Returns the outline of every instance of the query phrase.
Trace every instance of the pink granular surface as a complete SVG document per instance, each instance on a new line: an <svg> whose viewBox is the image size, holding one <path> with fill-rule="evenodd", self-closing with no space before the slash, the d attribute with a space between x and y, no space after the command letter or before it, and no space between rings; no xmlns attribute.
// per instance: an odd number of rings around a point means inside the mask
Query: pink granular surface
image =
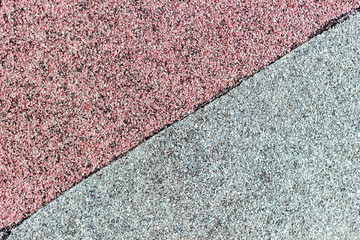
<svg viewBox="0 0 360 240"><path fill-rule="evenodd" d="M123 154L160 129L192 112L201 104L214 98L216 94L233 85L290 51L292 46L296 46L306 41L308 37L330 20L359 6L359 0L302 0L184 1L174 0L156 1L152 0L117 1L113 0L93 1L55 0L51 1L19 0L4 0L0 10L0 203L0 228L19 222L94 171L108 164L114 157Z"/></svg>

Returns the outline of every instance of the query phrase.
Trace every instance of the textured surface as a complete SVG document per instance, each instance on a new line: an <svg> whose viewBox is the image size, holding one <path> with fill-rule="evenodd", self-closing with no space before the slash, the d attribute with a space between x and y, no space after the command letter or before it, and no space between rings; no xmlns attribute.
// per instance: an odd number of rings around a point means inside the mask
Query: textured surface
<svg viewBox="0 0 360 240"><path fill-rule="evenodd" d="M188 117L168 128L139 146L127 155L114 162L71 189L26 220L10 236L11 240L22 239L271 239L357 239L360 234L360 162L360 14L313 39L231 91Z"/></svg>
<svg viewBox="0 0 360 240"><path fill-rule="evenodd" d="M304 41L327 21L359 6L358 0L306 0L242 1L237 3L232 1L110 1L74 1L70 0L36 1L3 0L0 10L0 201L0 228L20 221L95 170L109 163L113 157L124 153L158 130L191 112L200 104L213 98L215 94L239 81Z"/></svg>

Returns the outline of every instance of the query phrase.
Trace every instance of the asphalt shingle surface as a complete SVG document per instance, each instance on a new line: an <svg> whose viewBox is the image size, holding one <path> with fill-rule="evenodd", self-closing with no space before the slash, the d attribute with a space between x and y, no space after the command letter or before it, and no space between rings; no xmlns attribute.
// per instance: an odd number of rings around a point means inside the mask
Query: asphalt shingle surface
<svg viewBox="0 0 360 240"><path fill-rule="evenodd" d="M341 24L306 43L220 98L156 135L123 157L86 179L40 210L12 231L9 240L22 239L310 239L356 239L360 234L360 123L360 15L358 14Z"/></svg>

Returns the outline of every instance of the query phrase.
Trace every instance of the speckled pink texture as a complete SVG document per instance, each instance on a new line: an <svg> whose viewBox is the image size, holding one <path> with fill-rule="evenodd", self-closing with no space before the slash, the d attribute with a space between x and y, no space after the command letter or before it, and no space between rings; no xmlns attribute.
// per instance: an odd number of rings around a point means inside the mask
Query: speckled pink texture
<svg viewBox="0 0 360 240"><path fill-rule="evenodd" d="M109 163L114 157L124 153L160 129L192 112L200 104L210 100L219 92L237 83L304 41L329 20L360 6L358 0L305 0L181 1L175 0L167 1L116 1L112 0L94 1L55 0L51 1L19 0L4 0L0 10L0 228L17 223L95 170Z"/></svg>

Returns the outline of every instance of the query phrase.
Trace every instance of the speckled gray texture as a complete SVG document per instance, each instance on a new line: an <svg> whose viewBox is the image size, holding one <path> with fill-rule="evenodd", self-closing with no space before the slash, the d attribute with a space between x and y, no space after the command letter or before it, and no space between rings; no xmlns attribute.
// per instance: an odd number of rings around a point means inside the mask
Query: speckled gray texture
<svg viewBox="0 0 360 240"><path fill-rule="evenodd" d="M12 232L9 239L221 239L359 239L360 233L360 30L360 14L351 18L303 45L220 98L140 145L126 156L106 167L67 192L26 220Z"/></svg>

